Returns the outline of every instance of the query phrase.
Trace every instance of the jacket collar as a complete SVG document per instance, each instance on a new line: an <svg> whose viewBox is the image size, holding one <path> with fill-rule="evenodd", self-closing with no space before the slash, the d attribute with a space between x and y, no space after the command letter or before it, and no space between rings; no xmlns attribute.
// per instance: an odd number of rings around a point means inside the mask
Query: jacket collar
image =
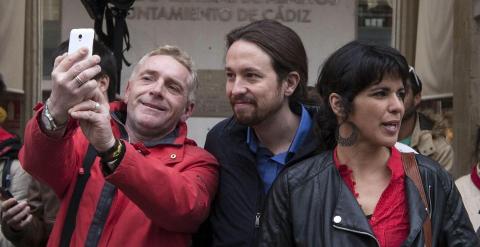
<svg viewBox="0 0 480 247"><path fill-rule="evenodd" d="M477 188L479 191L480 189L480 177L478 171L478 164L477 164L472 167L472 170L470 174L470 178L472 182Z"/></svg>
<svg viewBox="0 0 480 247"><path fill-rule="evenodd" d="M406 240L404 242L403 246L410 246L421 232L423 227L423 223L427 216L427 210L425 209L419 193L413 181L407 176L405 178L406 188L406 192L408 204L409 214L409 224L410 226L409 233Z"/></svg>
<svg viewBox="0 0 480 247"><path fill-rule="evenodd" d="M334 210L333 217L331 221L334 227L340 228L344 230L351 231L365 235L373 237L375 236L368 222L368 221L356 199L347 186L343 181L337 169L335 169L335 174L339 183L338 199ZM331 165L334 167L333 160Z"/></svg>
<svg viewBox="0 0 480 247"><path fill-rule="evenodd" d="M415 119L415 124L414 129L411 136L411 142L410 146L414 147L418 146L420 139L420 134L421 132L419 120L419 116L420 115L416 114Z"/></svg>
<svg viewBox="0 0 480 247"><path fill-rule="evenodd" d="M299 149L298 148L297 152L293 154L293 157L287 162L287 166L289 166L298 162L317 153L323 152L323 148L319 141L319 137L317 137L315 129L315 123L313 123L307 135Z"/></svg>
<svg viewBox="0 0 480 247"><path fill-rule="evenodd" d="M272 155L271 159L275 161L280 164L285 165L300 148L310 133L309 133L313 128L313 119L311 115L306 108L300 105L300 114L294 113L300 116L300 121L298 126L295 132L294 137L287 151L280 154ZM254 129L248 126L246 140L250 150L255 153L257 153L259 147L262 146L255 134Z"/></svg>
<svg viewBox="0 0 480 247"><path fill-rule="evenodd" d="M373 231L370 226L368 221L356 199L352 193L344 182L335 164L334 159L334 151L329 151L329 155L327 157L327 163L334 170L331 174L334 176L333 181L336 181L338 184L338 195L337 200L331 221L334 227L343 229L343 230L355 232L375 238Z"/></svg>
<svg viewBox="0 0 480 247"><path fill-rule="evenodd" d="M415 126L411 136L411 142L410 146L415 149L419 151L422 155L429 156L436 152L436 147L433 142L432 130L431 129L432 125L429 121L428 118L420 113L417 113Z"/></svg>
<svg viewBox="0 0 480 247"><path fill-rule="evenodd" d="M164 137L158 140L144 142L141 144L148 148L160 145L165 145L182 146L185 142L194 143L194 141L186 138L187 134L187 127L185 122L179 122L175 129ZM127 113L126 111L127 107L125 103L119 101L110 103L110 105L112 120L117 124L111 124L115 127L114 131L124 139L128 140L128 134L125 128L125 125Z"/></svg>
<svg viewBox="0 0 480 247"><path fill-rule="evenodd" d="M333 151L330 151L327 162L335 170L334 173L335 179L339 185L337 201L331 221L334 226L347 230L372 236L375 236L361 208L356 199L343 181L333 161ZM409 212L409 222L410 228L408 236L403 245L404 246L410 246L421 231L423 226L423 223L427 216L427 212L423 205L420 195L413 181L407 176L405 176L406 193ZM335 218L336 216L340 216L340 218Z"/></svg>
<svg viewBox="0 0 480 247"><path fill-rule="evenodd" d="M0 127L0 142L6 141L6 140L10 139L15 138L15 136L4 129Z"/></svg>
<svg viewBox="0 0 480 247"><path fill-rule="evenodd" d="M315 118L315 109L306 108L308 112L312 118L313 123L308 132L307 136L302 143L296 153L292 153L293 157L287 157L289 160L285 166L289 166L322 151L321 144L316 136L315 125L316 127ZM235 117L233 115L228 121L224 133L229 135L223 138L232 139L239 147L243 147L242 150L250 150L247 143L247 136L248 126L238 123ZM250 151L249 159L255 164L255 157ZM301 106L299 109L301 110Z"/></svg>

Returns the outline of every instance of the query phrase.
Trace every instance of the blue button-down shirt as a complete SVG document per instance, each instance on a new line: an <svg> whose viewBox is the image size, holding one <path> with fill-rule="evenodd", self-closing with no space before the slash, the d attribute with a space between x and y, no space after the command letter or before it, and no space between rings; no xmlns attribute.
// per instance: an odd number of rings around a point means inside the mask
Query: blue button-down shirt
<svg viewBox="0 0 480 247"><path fill-rule="evenodd" d="M247 131L247 143L250 149L256 156L257 169L261 178L263 179L265 193L267 193L275 179L282 170L284 166L297 151L306 137L313 123L312 118L303 105L302 107L301 117L299 126L296 131L294 138L288 150L288 151L275 155L260 143L254 133L253 129L249 127Z"/></svg>

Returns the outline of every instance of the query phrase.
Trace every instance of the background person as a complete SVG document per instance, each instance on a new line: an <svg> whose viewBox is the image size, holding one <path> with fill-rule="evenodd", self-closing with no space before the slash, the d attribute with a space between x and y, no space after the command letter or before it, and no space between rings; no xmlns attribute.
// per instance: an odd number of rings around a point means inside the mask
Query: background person
<svg viewBox="0 0 480 247"><path fill-rule="evenodd" d="M462 200L464 204L474 229L480 237L480 230L480 128L477 131L475 154L477 162L472 167L470 174L465 175L457 179L455 183L462 197Z"/></svg>
<svg viewBox="0 0 480 247"><path fill-rule="evenodd" d="M18 159L18 153L21 147L21 140L15 135L2 128L1 125L7 117L7 112L0 106L0 183L1 187L11 192L14 197L12 200L18 200L20 205L26 207L27 205L26 201L27 197L28 189L31 179L30 175L23 170ZM5 247L9 247L14 245L1 233L0 236L0 246ZM0 98L5 94L6 88L2 75L0 73ZM2 209L0 213L4 214L6 212Z"/></svg>
<svg viewBox="0 0 480 247"><path fill-rule="evenodd" d="M268 198L260 236L260 246L424 246L427 233L422 230L424 220L430 215L432 246L479 246L478 241L451 176L434 161L422 155L415 155L431 212L426 211L419 192L412 179L405 174L400 153L394 146L397 139L404 108L405 85L408 74L408 66L404 57L396 49L353 41L334 52L326 61L318 78L316 87L324 100L324 109L317 115L321 141L327 145L329 150L288 168L277 180Z"/></svg>
<svg viewBox="0 0 480 247"><path fill-rule="evenodd" d="M421 154L429 157L441 164L449 172L452 168L454 155L452 146L446 141L446 129L443 125L443 121L436 121L435 118L431 118L417 111L421 101L422 83L415 71L413 67L409 67L409 75L406 88L406 94L404 102L405 108L405 114L403 118L398 138L399 142L403 143L413 148Z"/></svg>

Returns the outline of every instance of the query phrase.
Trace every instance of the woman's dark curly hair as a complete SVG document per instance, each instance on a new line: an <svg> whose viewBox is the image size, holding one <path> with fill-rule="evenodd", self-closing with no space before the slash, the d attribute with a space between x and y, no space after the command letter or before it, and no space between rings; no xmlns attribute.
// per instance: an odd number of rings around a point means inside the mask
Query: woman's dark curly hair
<svg viewBox="0 0 480 247"><path fill-rule="evenodd" d="M317 80L316 89L323 99L323 103L319 112L316 116L317 126L317 131L321 140L327 149L332 149L336 146L335 132L338 125L337 117L331 108L329 101L329 94L336 93L341 96L341 103L343 107L343 115L346 119L352 111L352 103L355 96L368 87L373 84L380 83L384 77L400 78L405 88L409 68L406 59L394 48L358 41L352 41L334 52L324 63Z"/></svg>

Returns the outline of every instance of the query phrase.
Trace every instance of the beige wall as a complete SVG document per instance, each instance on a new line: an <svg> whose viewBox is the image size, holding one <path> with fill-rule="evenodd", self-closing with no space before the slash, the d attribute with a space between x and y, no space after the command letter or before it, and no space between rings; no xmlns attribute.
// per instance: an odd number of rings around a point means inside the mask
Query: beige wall
<svg viewBox="0 0 480 247"><path fill-rule="evenodd" d="M349 41L355 39L356 25L356 1L317 0L313 1L298 1L287 4L279 4L284 1L258 0L231 0L227 1L205 0L192 0L188 1L176 0L143 0L135 2L134 9L127 21L132 47L126 54L127 60L134 62L150 49L165 44L175 44L186 50L197 63L198 69L206 69L210 70L223 69L224 65L225 45L225 35L234 28L265 17L274 18L294 29L301 37L308 53L310 73L309 80L312 85L315 81L319 66L328 55ZM80 1L62 1L69 4L62 4L62 38L67 39L70 29L81 27L93 27L93 23ZM132 68L124 67L122 77L127 78ZM198 14L202 12L211 14Z"/></svg>
<svg viewBox="0 0 480 247"><path fill-rule="evenodd" d="M0 3L0 73L2 73L5 81L9 90L19 92L23 92L23 78L24 50L25 8L25 0L2 0Z"/></svg>
<svg viewBox="0 0 480 247"><path fill-rule="evenodd" d="M474 149L477 129L480 125L479 111L480 100L478 96L480 89L480 52L479 48L480 40L480 24L473 19L472 9L474 0L456 0L454 6L454 26L453 39L454 43L453 58L453 82L455 86L453 88L453 107L454 137L455 163L453 169L453 173L456 177L469 173L475 160L475 154Z"/></svg>

